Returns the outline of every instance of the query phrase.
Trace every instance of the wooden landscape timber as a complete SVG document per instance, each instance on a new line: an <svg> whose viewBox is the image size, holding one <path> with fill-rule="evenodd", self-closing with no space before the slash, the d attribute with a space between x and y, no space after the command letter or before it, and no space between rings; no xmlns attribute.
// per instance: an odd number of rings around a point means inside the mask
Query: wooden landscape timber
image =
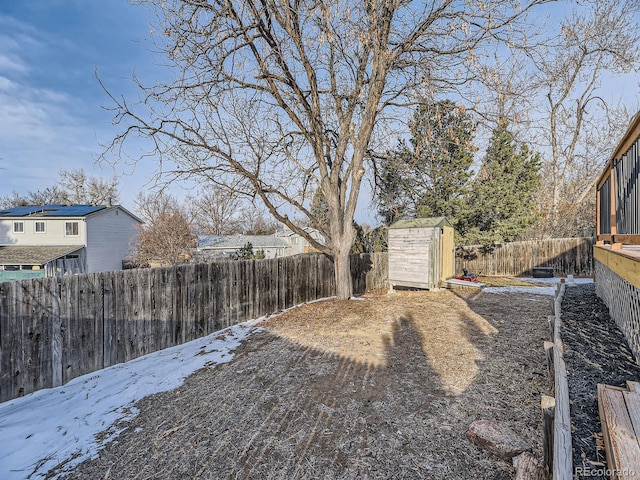
<svg viewBox="0 0 640 480"><path fill-rule="evenodd" d="M552 342L545 342L544 347L548 363L548 371L553 373L553 396L542 395L541 404L543 423L543 440L544 462L553 480L567 480L573 478L571 424L569 394L566 365L563 356L564 350L561 338L562 321L561 316L561 307L566 285L561 283L556 293L554 304L554 316L549 318L550 331Z"/></svg>
<svg viewBox="0 0 640 480"><path fill-rule="evenodd" d="M608 466L608 470L612 479L625 480L635 478L640 474L640 394L636 389L638 385L636 382L630 382L629 389L614 387L608 385L598 384L598 405Z"/></svg>

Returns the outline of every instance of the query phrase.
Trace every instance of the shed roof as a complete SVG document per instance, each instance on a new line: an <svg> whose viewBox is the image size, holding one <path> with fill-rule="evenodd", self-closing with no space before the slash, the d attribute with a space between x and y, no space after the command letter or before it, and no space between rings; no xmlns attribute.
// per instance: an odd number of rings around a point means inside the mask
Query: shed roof
<svg viewBox="0 0 640 480"><path fill-rule="evenodd" d="M51 261L77 251L84 247L80 245L72 246L13 246L0 246L0 265L43 265Z"/></svg>
<svg viewBox="0 0 640 480"><path fill-rule="evenodd" d="M447 218L443 216L441 217L415 218L398 220L388 227L391 229L422 228L442 227L445 226L452 227L451 223L447 219Z"/></svg>

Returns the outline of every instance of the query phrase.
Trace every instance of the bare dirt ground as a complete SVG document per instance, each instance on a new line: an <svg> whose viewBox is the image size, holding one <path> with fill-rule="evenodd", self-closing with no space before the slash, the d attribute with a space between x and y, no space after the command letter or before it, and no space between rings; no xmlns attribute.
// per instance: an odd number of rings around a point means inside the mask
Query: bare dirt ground
<svg viewBox="0 0 640 480"><path fill-rule="evenodd" d="M98 458L79 465L67 478L82 479L272 478L291 479L335 478L346 479L420 478L437 479L509 479L514 475L512 466L472 444L464 435L471 421L494 418L506 423L530 444L534 453L541 458L540 393L548 393L543 343L548 337L547 315L551 314L551 297L526 294L504 294L469 292L406 292L369 294L358 300L317 302L287 311L264 322L263 330L249 337L237 351L233 362L199 370L175 390L147 397L135 405L141 412L126 424L118 425L125 430L102 450Z"/></svg>

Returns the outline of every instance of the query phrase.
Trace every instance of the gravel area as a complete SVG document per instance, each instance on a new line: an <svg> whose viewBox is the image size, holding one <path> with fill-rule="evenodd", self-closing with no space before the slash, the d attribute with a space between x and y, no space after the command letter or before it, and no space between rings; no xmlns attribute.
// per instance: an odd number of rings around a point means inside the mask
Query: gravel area
<svg viewBox="0 0 640 480"><path fill-rule="evenodd" d="M598 411L597 390L598 383L624 387L627 380L640 381L640 368L634 359L621 331L610 318L606 305L596 296L594 284L566 287L562 305L562 328L561 335L565 348L565 361L567 366L572 426L573 458L575 478L608 479L604 474L607 468Z"/></svg>

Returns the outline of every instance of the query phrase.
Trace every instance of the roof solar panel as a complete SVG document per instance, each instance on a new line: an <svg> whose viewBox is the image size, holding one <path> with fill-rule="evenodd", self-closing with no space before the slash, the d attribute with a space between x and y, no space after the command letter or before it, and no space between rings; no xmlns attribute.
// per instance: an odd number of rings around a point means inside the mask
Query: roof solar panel
<svg viewBox="0 0 640 480"><path fill-rule="evenodd" d="M23 206L19 207L15 207L0 211L3 215L12 216L25 216L33 214L43 210L43 206Z"/></svg>
<svg viewBox="0 0 640 480"><path fill-rule="evenodd" d="M83 205L73 205L71 206L66 206L57 210L45 214L49 217L60 216L84 216L106 208L105 206Z"/></svg>
<svg viewBox="0 0 640 480"><path fill-rule="evenodd" d="M105 206L85 205L74 205L52 204L47 205L29 206L14 207L8 209L0 210L0 216L9 216L20 217L32 215L53 216L85 216L105 208Z"/></svg>

